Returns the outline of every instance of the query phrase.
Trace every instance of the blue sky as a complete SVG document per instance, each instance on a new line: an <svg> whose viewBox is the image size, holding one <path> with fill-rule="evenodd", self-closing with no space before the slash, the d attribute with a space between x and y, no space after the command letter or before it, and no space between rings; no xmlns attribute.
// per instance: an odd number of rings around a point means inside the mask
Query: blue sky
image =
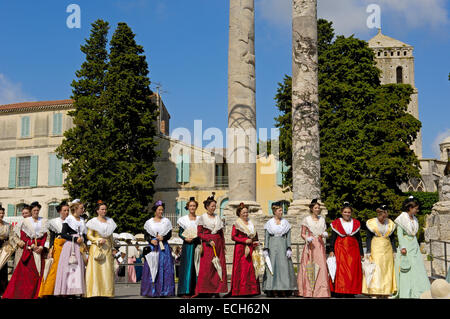
<svg viewBox="0 0 450 319"><path fill-rule="evenodd" d="M227 58L228 36L228 0L70 0L27 1L0 1L0 104L28 101L65 99L71 96L71 82L84 57L79 48L90 34L90 24L99 17L111 23L110 38L118 22L126 22L135 33L137 42L143 46L149 64L151 81L162 83L164 101L171 115L171 130L178 127L185 127L193 131L194 120L203 119L203 129L210 127L227 128ZM366 24L368 4L380 5L383 33L414 46L416 87L419 91L419 110L423 128L423 158L436 158L438 140L450 135L450 83L447 76L450 71L450 0L319 0L319 16L333 21L337 34L354 35L366 41L376 34L376 29L369 29ZM285 74L291 74L291 0L255 0L256 10L257 126L271 128L277 113L274 101L277 85ZM81 28L69 29L66 24L68 4L77 3L81 9Z"/></svg>

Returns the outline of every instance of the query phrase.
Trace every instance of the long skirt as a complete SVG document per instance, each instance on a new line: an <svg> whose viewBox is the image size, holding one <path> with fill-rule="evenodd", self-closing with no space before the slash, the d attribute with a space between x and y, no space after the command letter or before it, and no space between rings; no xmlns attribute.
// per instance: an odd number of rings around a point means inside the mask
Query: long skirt
<svg viewBox="0 0 450 319"><path fill-rule="evenodd" d="M334 284L330 284L330 291L341 294L353 294L351 295L361 294L362 290L362 271L361 260L358 241L353 236L339 237L336 239L334 252L336 257L336 272Z"/></svg>
<svg viewBox="0 0 450 319"><path fill-rule="evenodd" d="M64 245L61 254L59 261L55 284L54 295L86 295L85 270L85 264L80 252L80 249L78 244L67 241ZM70 265L69 260L72 250L73 249L77 262L76 264Z"/></svg>
<svg viewBox="0 0 450 319"><path fill-rule="evenodd" d="M179 270L179 276L177 294L180 295L194 295L197 279L197 278L194 260L195 250L198 244L184 242L182 247L181 254Z"/></svg>
<svg viewBox="0 0 450 319"><path fill-rule="evenodd" d="M55 238L54 242L53 251L53 263L47 276L46 280L42 283L40 288L39 297L41 297L54 294L55 283L56 281L56 277L59 261L63 246L66 240L59 238Z"/></svg>
<svg viewBox="0 0 450 319"><path fill-rule="evenodd" d="M316 298L323 297L330 297L330 291L328 270L327 268L325 250L323 240L316 237L314 239L310 244L306 243L303 250L300 266L297 278L299 296L306 297L312 297ZM307 265L311 263L316 264L313 266L318 268L317 278L313 281L308 280L307 268L312 267Z"/></svg>
<svg viewBox="0 0 450 319"><path fill-rule="evenodd" d="M136 272L134 266L135 261L136 263L136 258L134 257L129 257L128 260L128 264L134 264L132 265L128 265L127 269L128 273L128 282L134 283L138 282L136 280Z"/></svg>
<svg viewBox="0 0 450 319"><path fill-rule="evenodd" d="M159 257L157 273L154 282L153 282L149 266L144 256L144 266L142 275L141 292L141 296L153 297L168 296L175 296L175 290L174 267L173 258L168 244L165 240L164 243L165 250L160 250L158 244L156 247L152 245L149 246L151 251L157 250L159 253Z"/></svg>
<svg viewBox="0 0 450 319"><path fill-rule="evenodd" d="M38 273L35 262L33 254L31 252L27 252L28 258L21 258L2 297L6 299L37 299L44 269L44 258L41 259L41 265L40 273Z"/></svg>
<svg viewBox="0 0 450 319"><path fill-rule="evenodd" d="M381 295L388 296L393 294L397 291L397 287L395 274L393 250L389 238L379 237L373 237L371 245L371 261L376 264L375 270L368 287L366 278L363 273L363 280L362 293L369 295Z"/></svg>
<svg viewBox="0 0 450 319"><path fill-rule="evenodd" d="M280 237L271 237L269 245L269 257L272 265L273 275L271 274L266 264L263 279L263 283L262 288L264 292L273 291L297 291L297 283L294 269L292 259L286 257L287 241L284 235Z"/></svg>

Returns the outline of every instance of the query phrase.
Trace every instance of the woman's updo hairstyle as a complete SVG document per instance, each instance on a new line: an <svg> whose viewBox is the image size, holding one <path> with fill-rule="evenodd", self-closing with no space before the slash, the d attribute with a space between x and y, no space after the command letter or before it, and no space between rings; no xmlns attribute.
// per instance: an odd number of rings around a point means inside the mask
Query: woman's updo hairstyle
<svg viewBox="0 0 450 319"><path fill-rule="evenodd" d="M63 201L59 204L56 206L56 210L59 214L64 206L68 206L70 207L68 203L66 202L68 201L63 200L65 201Z"/></svg>
<svg viewBox="0 0 450 319"><path fill-rule="evenodd" d="M420 206L420 204L418 200L412 196L410 196L404 201L403 206L405 212L408 212L410 208L412 208Z"/></svg>
<svg viewBox="0 0 450 319"><path fill-rule="evenodd" d="M343 209L349 208L350 208L350 209L353 214L353 208L351 204L349 203L351 202L346 201L344 202L343 203L343 204L341 208L341 213L345 210Z"/></svg>
<svg viewBox="0 0 450 319"><path fill-rule="evenodd" d="M185 209L188 210L189 204L192 202L196 204L196 208L198 208L198 203L195 199L195 197L190 197L189 201L186 203Z"/></svg>
<svg viewBox="0 0 450 319"><path fill-rule="evenodd" d="M75 212L78 209L81 204L80 202L72 202L69 207L70 212L73 216ZM96 212L98 209L97 207Z"/></svg>
<svg viewBox="0 0 450 319"><path fill-rule="evenodd" d="M236 215L239 217L240 217L241 211L245 208L249 209L248 208L247 204L246 206L243 202L241 202L238 207L236 211Z"/></svg>
<svg viewBox="0 0 450 319"><path fill-rule="evenodd" d="M95 212L97 212L101 206L105 205L106 207L107 205L107 204L101 200L98 200L95 207ZM80 205L80 203L78 202L72 204L76 204Z"/></svg>
<svg viewBox="0 0 450 319"><path fill-rule="evenodd" d="M205 209L207 209L210 205L213 202L217 203L218 202L214 199L215 193L216 192L212 192L212 195L210 196L204 201L203 202Z"/></svg>
<svg viewBox="0 0 450 319"><path fill-rule="evenodd" d="M156 201L152 207L152 211L155 212L156 212L157 208L160 206L162 206L165 210L165 203L163 201L159 200L157 201Z"/></svg>
<svg viewBox="0 0 450 319"><path fill-rule="evenodd" d="M388 210L388 209L387 205L383 205L385 204L381 205L376 209L377 214L384 213L382 212L387 212Z"/></svg>
<svg viewBox="0 0 450 319"><path fill-rule="evenodd" d="M35 201L31 203L30 205L30 209L31 211L34 207L38 207L40 210L42 206L40 205L38 201Z"/></svg>
<svg viewBox="0 0 450 319"><path fill-rule="evenodd" d="M312 200L309 206L310 211L312 214L314 206L317 204L320 206L320 203L319 203L317 198L316 198Z"/></svg>
<svg viewBox="0 0 450 319"><path fill-rule="evenodd" d="M275 212L280 208L282 208L282 206L281 202L276 202L272 203L271 207L273 215L275 215Z"/></svg>

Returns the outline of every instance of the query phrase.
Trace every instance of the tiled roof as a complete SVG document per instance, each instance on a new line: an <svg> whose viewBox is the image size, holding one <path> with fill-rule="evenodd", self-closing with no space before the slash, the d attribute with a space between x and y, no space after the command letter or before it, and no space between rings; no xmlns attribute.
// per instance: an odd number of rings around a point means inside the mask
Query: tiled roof
<svg viewBox="0 0 450 319"><path fill-rule="evenodd" d="M59 107L73 105L73 99L67 99L65 100L42 101L32 102L25 102L12 104L0 105L0 112L14 112L34 110L39 109L43 109Z"/></svg>

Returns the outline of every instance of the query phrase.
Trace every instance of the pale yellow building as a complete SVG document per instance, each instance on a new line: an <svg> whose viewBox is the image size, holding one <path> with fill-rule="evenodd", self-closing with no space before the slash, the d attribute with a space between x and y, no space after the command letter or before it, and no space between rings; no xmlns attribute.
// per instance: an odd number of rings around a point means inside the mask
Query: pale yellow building
<svg viewBox="0 0 450 319"><path fill-rule="evenodd" d="M0 203L5 207L8 219L12 220L21 215L21 206L38 200L42 205L41 216L51 218L57 215L55 207L60 201L69 197L68 193L62 188L64 176L61 169L62 161L56 157L55 150L62 142L64 132L73 126L73 121L67 113L73 109L73 100L27 102L0 106ZM154 164L158 175L155 184L155 200L163 200L166 204L166 215L175 226L178 217L188 213L184 207L191 196L195 197L199 204L198 214L205 212L202 202L214 191L217 202L217 213L222 214L228 202L228 170L226 161L221 154L227 152L200 148L169 137L169 124L170 116L162 100L156 94L155 102L159 104L161 115L158 119L159 137L158 149L162 154ZM283 165L275 160L274 155L257 157L257 199L265 213L271 215L270 205L273 201L285 200L286 206L292 197L291 193L283 193L281 185L281 172Z"/></svg>

